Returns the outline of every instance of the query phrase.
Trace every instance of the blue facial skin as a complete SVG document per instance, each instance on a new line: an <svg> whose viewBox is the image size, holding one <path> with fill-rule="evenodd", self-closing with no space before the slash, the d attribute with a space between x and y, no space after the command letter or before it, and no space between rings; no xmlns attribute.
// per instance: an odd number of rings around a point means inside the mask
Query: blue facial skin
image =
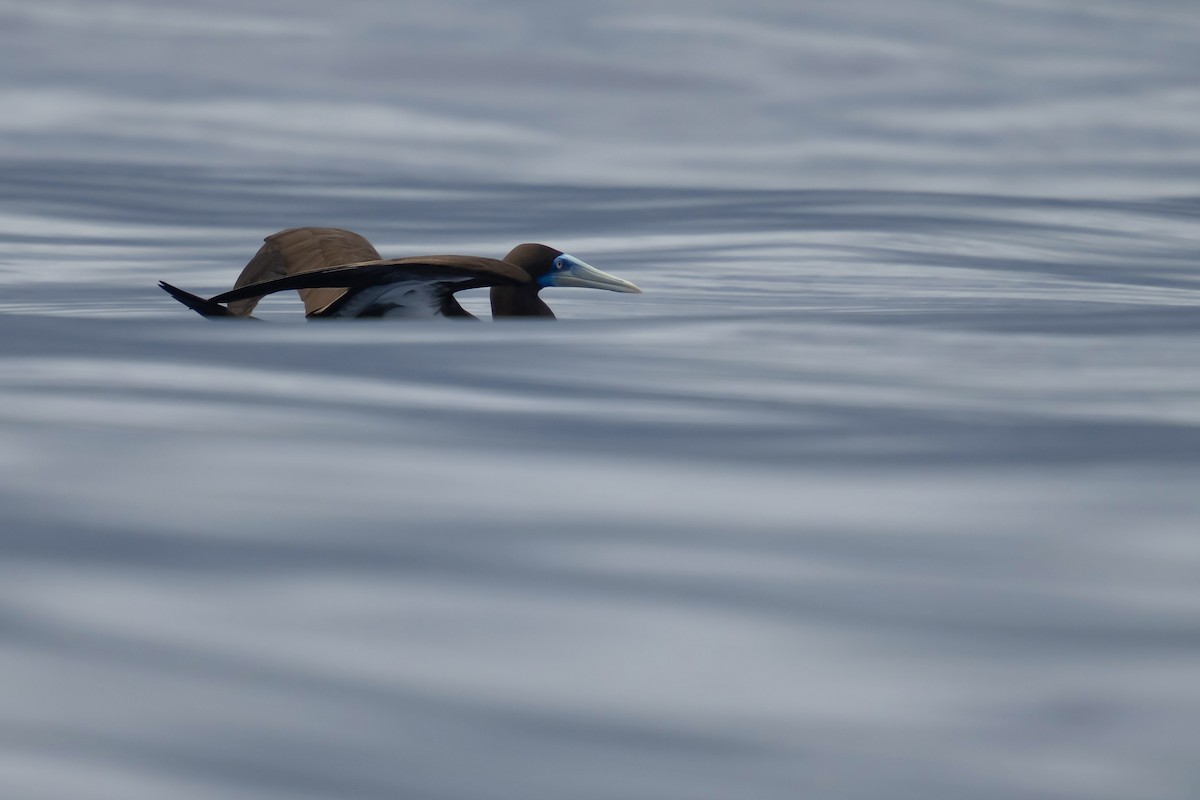
<svg viewBox="0 0 1200 800"><path fill-rule="evenodd" d="M578 260L571 256L563 254L555 258L552 270L538 278L537 283L543 288L557 285L558 278L574 274L573 271L581 264Z"/></svg>
<svg viewBox="0 0 1200 800"><path fill-rule="evenodd" d="M537 279L537 285L541 288L552 286L562 286L592 288L618 292L640 293L641 289L628 281L603 272L572 256L566 254L562 254L554 259L551 270Z"/></svg>

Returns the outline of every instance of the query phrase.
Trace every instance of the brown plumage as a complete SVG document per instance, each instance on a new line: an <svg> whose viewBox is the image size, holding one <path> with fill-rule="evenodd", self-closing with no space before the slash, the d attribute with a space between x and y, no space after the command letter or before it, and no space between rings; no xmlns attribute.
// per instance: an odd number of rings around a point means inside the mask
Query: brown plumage
<svg viewBox="0 0 1200 800"><path fill-rule="evenodd" d="M266 237L263 245L241 272L233 288L239 289L248 285L333 266L381 260L382 256L371 243L359 234L346 230L333 228L305 227L284 230ZM345 293L345 288L300 289L298 293L304 303L306 315L311 315L328 306ZM257 304L261 296L228 303L229 312L236 316L249 316Z"/></svg>
<svg viewBox="0 0 1200 800"><path fill-rule="evenodd" d="M296 228L272 234L242 271L233 289L207 300L162 282L160 286L172 296L204 316L249 317L261 296L294 288L299 292L309 318L347 317L420 316L472 317L452 295L458 291L490 285L493 317L518 316L555 317L537 293L549 285L587 286L625 292L641 292L635 285L602 272L558 250L541 244L520 244L501 260L473 256L439 255L384 260L364 237L347 230L328 228Z"/></svg>

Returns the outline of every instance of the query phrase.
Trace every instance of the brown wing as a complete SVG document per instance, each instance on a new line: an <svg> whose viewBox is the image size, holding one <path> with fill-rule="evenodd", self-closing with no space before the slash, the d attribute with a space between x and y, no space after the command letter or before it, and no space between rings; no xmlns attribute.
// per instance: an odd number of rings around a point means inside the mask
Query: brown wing
<svg viewBox="0 0 1200 800"><path fill-rule="evenodd" d="M330 306L314 309L309 316L333 311L358 293L373 287L383 287L398 283L428 285L434 290L431 295L442 305L432 311L447 313L445 302L454 291L488 286L528 284L531 279L523 269L503 261L473 256L434 255L385 260L376 260L306 271L239 287L211 298L214 303L232 303L287 290L341 289L340 293Z"/></svg>
<svg viewBox="0 0 1200 800"><path fill-rule="evenodd" d="M234 285L235 289L333 266L381 260L380 254L364 237L351 231L334 228L305 227L284 230L266 237L264 244L243 270ZM299 292L307 314L311 314L333 303L345 293L345 287L301 288ZM249 316L262 295L254 295L230 303L229 310L233 316Z"/></svg>

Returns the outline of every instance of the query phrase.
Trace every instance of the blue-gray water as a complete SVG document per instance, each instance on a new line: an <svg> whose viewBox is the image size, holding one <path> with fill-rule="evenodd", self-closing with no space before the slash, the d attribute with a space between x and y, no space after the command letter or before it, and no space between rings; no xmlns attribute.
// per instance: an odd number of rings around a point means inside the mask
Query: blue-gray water
<svg viewBox="0 0 1200 800"><path fill-rule="evenodd" d="M16 800L250 798L601 800L974 798L1191 800L1200 794L1200 81L1200 7L1189 1L618 2L441 3L0 1L0 796ZM544 240L642 286L643 296L548 289L557 324L302 324L295 299L264 303L268 324L210 324L156 289L159 278L202 293L226 289L266 233L296 225L339 225L365 233L385 255L456 252L499 256L518 241Z"/></svg>

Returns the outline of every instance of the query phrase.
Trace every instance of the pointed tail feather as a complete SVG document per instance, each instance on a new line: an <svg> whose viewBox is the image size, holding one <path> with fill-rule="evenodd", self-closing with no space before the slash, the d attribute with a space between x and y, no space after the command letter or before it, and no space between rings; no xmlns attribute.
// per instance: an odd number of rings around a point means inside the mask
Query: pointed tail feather
<svg viewBox="0 0 1200 800"><path fill-rule="evenodd" d="M230 310L222 305L182 290L164 281L160 281L158 286L178 301L203 316L208 318L221 317L230 317L234 316Z"/></svg>

